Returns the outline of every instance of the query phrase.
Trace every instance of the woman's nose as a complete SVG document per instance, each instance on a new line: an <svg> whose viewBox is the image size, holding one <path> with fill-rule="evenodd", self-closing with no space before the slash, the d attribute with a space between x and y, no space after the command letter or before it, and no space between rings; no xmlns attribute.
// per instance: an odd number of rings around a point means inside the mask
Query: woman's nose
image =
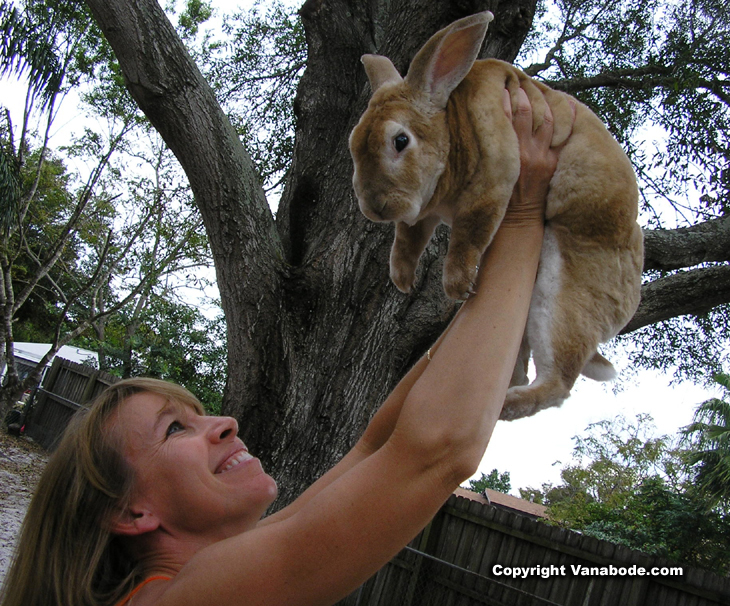
<svg viewBox="0 0 730 606"><path fill-rule="evenodd" d="M238 430L238 423L233 417L209 417L210 422L209 433L210 439L215 442L220 442L236 437Z"/></svg>

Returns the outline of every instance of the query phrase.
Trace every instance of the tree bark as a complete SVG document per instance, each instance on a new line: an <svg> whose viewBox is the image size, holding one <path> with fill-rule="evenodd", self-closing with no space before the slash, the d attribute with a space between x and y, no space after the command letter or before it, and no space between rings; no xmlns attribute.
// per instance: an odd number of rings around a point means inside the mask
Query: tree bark
<svg viewBox="0 0 730 606"><path fill-rule="evenodd" d="M644 271L659 270L666 271L686 268L709 262L727 262L730 258L730 217L722 217L687 227L670 230L644 230L645 248Z"/></svg>
<svg viewBox="0 0 730 606"><path fill-rule="evenodd" d="M722 265L690 270L654 280L642 287L641 304L633 318L622 331L624 334L658 322L682 315L702 315L719 305L730 301L730 266Z"/></svg>
<svg viewBox="0 0 730 606"><path fill-rule="evenodd" d="M387 264L393 228L371 224L361 216L353 199L347 136L367 104L369 91L359 57L367 52L387 53L404 72L413 54L433 32L460 17L489 8L502 17L502 27L494 29L484 48L510 61L530 28L535 2L445 1L430 3L427 11L416 1L360 3L353 0L309 0L301 9L309 46L308 66L295 101L298 143L275 223L244 149L158 4L152 0L87 0L90 8L116 53L131 94L177 156L188 177L209 234L223 307L228 321L229 373L223 408L241 421L241 435L280 482L280 503L288 502L348 449L391 387L445 326L456 307L442 295L438 259L446 248L443 229L426 254L416 294L402 295L389 283Z"/></svg>
<svg viewBox="0 0 730 606"><path fill-rule="evenodd" d="M394 228L370 223L358 211L351 185L352 166L347 145L348 135L366 106L370 91L359 58L364 53L385 54L404 73L412 56L432 33L458 18L489 8L495 14L481 55L513 60L532 24L536 0L437 0L425 4L420 0L307 0L300 10L308 41L308 62L295 99L296 149L275 220L270 212L247 155L205 81L185 51L174 30L155 0L86 0L117 56L132 95L179 159L189 179L208 232L228 329L228 380L222 409L240 421L242 437L280 484L279 506L290 501L348 450L394 384L435 339L456 311L456 304L446 299L441 286L441 261L446 248L446 231L440 228L423 256L414 293L407 295L398 292L388 279L388 258ZM677 235L682 242L690 236L666 233L655 242L647 236L647 258L651 268L671 255L659 250L659 244Z"/></svg>

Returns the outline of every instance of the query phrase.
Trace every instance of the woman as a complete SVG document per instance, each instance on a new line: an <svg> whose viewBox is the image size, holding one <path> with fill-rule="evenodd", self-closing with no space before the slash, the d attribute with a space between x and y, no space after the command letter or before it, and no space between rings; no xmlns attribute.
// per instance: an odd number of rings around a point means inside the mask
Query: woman
<svg viewBox="0 0 730 606"><path fill-rule="evenodd" d="M203 416L200 404L183 388L150 379L133 379L113 385L67 432L44 473L26 519L15 562L6 582L3 606L130 604L134 606L201 604L331 604L351 592L389 560L425 526L457 486L476 471L497 420L510 379L525 324L542 241L545 197L558 152L549 148L552 132L551 117L533 133L531 107L522 93L514 118L522 155L522 172L505 220L483 260L477 289L430 352L405 376L380 409L355 447L333 468L288 507L267 518L259 520L276 495L276 485L238 438L235 419ZM512 114L506 95L505 112Z"/></svg>

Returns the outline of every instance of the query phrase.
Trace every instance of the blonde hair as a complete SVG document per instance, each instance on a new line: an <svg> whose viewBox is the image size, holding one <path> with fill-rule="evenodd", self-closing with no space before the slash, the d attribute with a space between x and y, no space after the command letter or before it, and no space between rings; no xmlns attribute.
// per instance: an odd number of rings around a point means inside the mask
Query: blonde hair
<svg viewBox="0 0 730 606"><path fill-rule="evenodd" d="M197 398L180 386L156 379L134 378L121 381L109 387L88 407L76 413L51 457L40 479L23 524L13 561L0 596L2 606L94 606L114 604L127 594L141 579L144 572L125 550L120 539L109 531L107 522L114 513L127 507L134 475L122 456L119 440L109 428L107 421L120 404L136 393L150 393L160 395L173 402L191 407L203 415L203 408Z"/></svg>

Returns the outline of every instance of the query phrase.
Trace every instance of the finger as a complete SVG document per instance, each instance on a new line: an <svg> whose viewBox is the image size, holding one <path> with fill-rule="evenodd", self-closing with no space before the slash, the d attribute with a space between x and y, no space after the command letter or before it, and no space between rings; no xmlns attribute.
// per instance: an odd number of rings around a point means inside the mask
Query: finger
<svg viewBox="0 0 730 606"><path fill-rule="evenodd" d="M525 92L532 111L532 144L538 149L544 149L551 146L554 128L554 117L551 108L542 92L536 86L532 85Z"/></svg>
<svg viewBox="0 0 730 606"><path fill-rule="evenodd" d="M547 104L545 104L545 108L543 118L543 125L547 124L547 125L551 127L554 123L553 119L553 115L550 106Z"/></svg>
<svg viewBox="0 0 730 606"><path fill-rule="evenodd" d="M569 133L567 138L561 144L554 149L558 150L562 149L567 143L570 138L575 122L577 112L577 108L576 101L572 98L568 97L568 102L571 113L570 133Z"/></svg>
<svg viewBox="0 0 730 606"><path fill-rule="evenodd" d="M521 88L517 90L515 97L516 99L516 106L514 109L513 126L519 137L532 134L533 127L532 112L532 108L526 93Z"/></svg>
<svg viewBox="0 0 730 606"><path fill-rule="evenodd" d="M547 102L544 107L543 119L542 122L535 132L535 136L541 138L539 139L551 141L554 127L554 121L552 112Z"/></svg>
<svg viewBox="0 0 730 606"><path fill-rule="evenodd" d="M533 132L536 132L542 125L547 105L548 105L544 95L534 81L527 79L520 83L520 87L526 94L532 109L533 127Z"/></svg>
<svg viewBox="0 0 730 606"><path fill-rule="evenodd" d="M569 105L571 109L572 115L572 125L574 125L576 117L577 109L576 101L572 98L568 98Z"/></svg>
<svg viewBox="0 0 730 606"><path fill-rule="evenodd" d="M512 119L512 111L510 94L507 89L503 89L503 109L508 118Z"/></svg>

